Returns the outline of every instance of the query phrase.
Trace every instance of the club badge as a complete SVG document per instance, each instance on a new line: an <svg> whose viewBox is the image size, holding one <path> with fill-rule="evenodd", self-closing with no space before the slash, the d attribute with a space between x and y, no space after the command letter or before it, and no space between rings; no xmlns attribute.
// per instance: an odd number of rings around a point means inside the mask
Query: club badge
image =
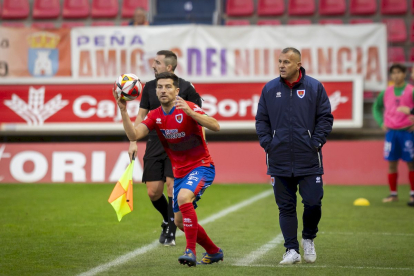
<svg viewBox="0 0 414 276"><path fill-rule="evenodd" d="M297 94L299 98L304 98L305 94L305 90L297 90Z"/></svg>

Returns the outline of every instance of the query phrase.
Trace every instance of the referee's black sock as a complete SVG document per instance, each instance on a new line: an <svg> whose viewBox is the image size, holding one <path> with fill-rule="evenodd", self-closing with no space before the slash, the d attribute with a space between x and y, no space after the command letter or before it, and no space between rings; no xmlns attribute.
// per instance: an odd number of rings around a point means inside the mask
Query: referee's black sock
<svg viewBox="0 0 414 276"><path fill-rule="evenodd" d="M162 194L162 195L158 200L154 201L152 201L153 206L158 210L163 217L164 222L168 222L168 203L164 194Z"/></svg>
<svg viewBox="0 0 414 276"><path fill-rule="evenodd" d="M175 237L176 229L177 228L175 224L174 217L173 207L172 202L172 197L169 197L169 204L168 208L169 220L168 219L169 227L169 231L171 236Z"/></svg>

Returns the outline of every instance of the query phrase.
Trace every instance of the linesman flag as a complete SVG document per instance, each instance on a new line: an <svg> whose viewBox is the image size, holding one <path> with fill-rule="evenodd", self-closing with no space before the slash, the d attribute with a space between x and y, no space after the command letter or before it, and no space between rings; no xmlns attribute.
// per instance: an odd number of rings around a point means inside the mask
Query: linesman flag
<svg viewBox="0 0 414 276"><path fill-rule="evenodd" d="M108 202L112 205L115 210L117 214L118 219L120 222L123 216L129 213L133 210L133 185L132 176L135 157L133 156L132 161L128 166L122 176L118 181L115 186L108 200Z"/></svg>

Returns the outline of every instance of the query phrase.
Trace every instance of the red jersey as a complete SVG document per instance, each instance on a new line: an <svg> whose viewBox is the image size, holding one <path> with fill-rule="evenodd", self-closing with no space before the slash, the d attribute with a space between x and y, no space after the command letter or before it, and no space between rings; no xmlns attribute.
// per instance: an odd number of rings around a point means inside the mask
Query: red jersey
<svg viewBox="0 0 414 276"><path fill-rule="evenodd" d="M201 125L183 111L174 107L167 115L163 110L161 106L149 112L147 117L141 122L147 126L149 130L156 129L157 134L163 146L171 161L174 175L175 178L182 178L196 168L202 166L207 166L214 165L213 161L209 153L203 134ZM186 101L190 108L199 114L206 115L202 109L194 103Z"/></svg>

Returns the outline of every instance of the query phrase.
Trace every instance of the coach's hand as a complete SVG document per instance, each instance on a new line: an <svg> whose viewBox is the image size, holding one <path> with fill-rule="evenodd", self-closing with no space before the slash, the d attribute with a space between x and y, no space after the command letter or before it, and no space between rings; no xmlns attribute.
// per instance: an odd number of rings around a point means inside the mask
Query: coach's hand
<svg viewBox="0 0 414 276"><path fill-rule="evenodd" d="M191 113L194 112L189 106L186 101L179 96L176 96L175 105L178 110L183 110L187 115L191 116Z"/></svg>
<svg viewBox="0 0 414 276"><path fill-rule="evenodd" d="M130 144L128 152L130 160L131 163L132 161L132 156L137 156L137 146L136 141L130 141Z"/></svg>
<svg viewBox="0 0 414 276"><path fill-rule="evenodd" d="M112 92L115 99L121 111L126 111L126 101L122 99L118 95L114 89L112 87Z"/></svg>

